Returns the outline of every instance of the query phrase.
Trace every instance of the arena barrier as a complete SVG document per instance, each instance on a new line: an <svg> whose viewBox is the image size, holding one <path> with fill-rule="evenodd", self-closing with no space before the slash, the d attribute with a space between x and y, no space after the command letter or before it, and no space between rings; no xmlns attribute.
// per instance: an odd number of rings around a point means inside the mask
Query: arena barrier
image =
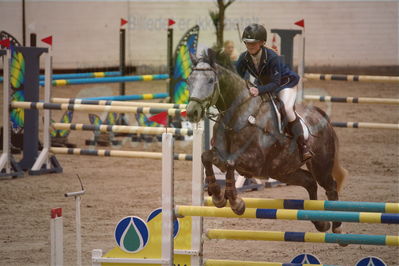
<svg viewBox="0 0 399 266"><path fill-rule="evenodd" d="M368 202L342 201L314 200L281 199L248 198L243 198L247 208L258 208L281 209L313 210L340 211L367 212L392 213L399 213L399 203L390 203ZM204 202L204 206L214 206L211 197L205 197ZM226 206L230 206L228 201Z"/></svg>
<svg viewBox="0 0 399 266"><path fill-rule="evenodd" d="M359 97L336 97L332 96L310 95L304 95L304 100L314 101L325 102L349 103L354 103L375 104L386 104L399 105L399 99L389 98L381 98Z"/></svg>
<svg viewBox="0 0 399 266"><path fill-rule="evenodd" d="M345 81L366 82L399 82L399 77L397 76L380 76L358 75L351 75L329 74L321 74L309 73L305 73L303 78L310 80L328 80Z"/></svg>
<svg viewBox="0 0 399 266"><path fill-rule="evenodd" d="M67 85L88 84L116 83L127 82L145 81L160 80L165 80L169 78L169 74L155 74L153 75L141 75L129 76L109 77L87 78L68 79L64 79L52 80L52 86L63 86ZM40 86L45 86L44 81L40 81Z"/></svg>

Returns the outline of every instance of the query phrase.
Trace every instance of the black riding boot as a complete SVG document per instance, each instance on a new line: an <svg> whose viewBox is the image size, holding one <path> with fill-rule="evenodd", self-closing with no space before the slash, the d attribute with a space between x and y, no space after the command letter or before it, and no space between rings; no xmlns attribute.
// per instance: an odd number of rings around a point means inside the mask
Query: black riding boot
<svg viewBox="0 0 399 266"><path fill-rule="evenodd" d="M295 117L297 118L293 121L288 123L288 126L291 132L291 133L296 140L298 147L300 157L302 162L306 161L312 157L312 153L310 149L309 145L307 145L307 142L304 137L304 133L303 130L299 117Z"/></svg>

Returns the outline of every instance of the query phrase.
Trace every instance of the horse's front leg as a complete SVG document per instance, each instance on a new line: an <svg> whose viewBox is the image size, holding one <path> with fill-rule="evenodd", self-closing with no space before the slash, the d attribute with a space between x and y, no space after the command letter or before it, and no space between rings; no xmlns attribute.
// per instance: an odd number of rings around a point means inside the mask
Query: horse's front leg
<svg viewBox="0 0 399 266"><path fill-rule="evenodd" d="M233 165L229 164L227 166L226 180L225 197L228 199L232 209L234 213L238 215L242 215L245 211L245 203L241 198L237 196L237 192L235 184L235 179L234 172L235 170Z"/></svg>
<svg viewBox="0 0 399 266"><path fill-rule="evenodd" d="M205 151L202 155L202 162L204 166L205 170L206 177L205 181L208 186L208 196L212 196L212 200L215 206L219 208L227 206L226 205L227 201L224 195L221 190L220 186L216 183L216 179L214 173L212 165L213 157L214 156L212 150L207 150L209 151Z"/></svg>

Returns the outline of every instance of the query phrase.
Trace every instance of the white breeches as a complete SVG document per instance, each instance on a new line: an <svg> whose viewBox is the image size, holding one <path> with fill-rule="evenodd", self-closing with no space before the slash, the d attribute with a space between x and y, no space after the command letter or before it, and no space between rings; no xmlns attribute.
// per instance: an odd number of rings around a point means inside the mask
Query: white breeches
<svg viewBox="0 0 399 266"><path fill-rule="evenodd" d="M296 119L296 115L294 111L294 107L296 99L297 93L297 88L296 86L292 88L286 88L280 91L278 94L279 99L284 103L284 106L287 117L288 122L291 122L295 120Z"/></svg>

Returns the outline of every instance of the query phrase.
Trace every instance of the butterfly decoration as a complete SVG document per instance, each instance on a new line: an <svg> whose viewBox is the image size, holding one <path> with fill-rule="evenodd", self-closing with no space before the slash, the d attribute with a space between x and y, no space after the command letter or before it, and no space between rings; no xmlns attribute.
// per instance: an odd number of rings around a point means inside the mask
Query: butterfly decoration
<svg viewBox="0 0 399 266"><path fill-rule="evenodd" d="M135 116L139 126L154 127L155 127L164 126L156 122L152 121L145 115L141 113L136 113Z"/></svg>
<svg viewBox="0 0 399 266"><path fill-rule="evenodd" d="M59 137L63 138L67 138L69 136L70 132L70 130L61 130L52 128L51 127L50 132L51 137L57 138ZM63 123L71 123L73 118L73 111L66 111L62 116L60 122ZM52 120L52 124L53 123L56 121Z"/></svg>
<svg viewBox="0 0 399 266"><path fill-rule="evenodd" d="M21 44L10 34L4 31L0 31L0 40L4 40L8 39L10 41L11 55L10 78L11 89L12 89L11 101L25 101L24 92L25 65L25 60L22 53L14 51L14 47L21 46ZM24 126L24 109L16 108L11 111L10 114L11 123L13 132L17 133L22 131Z"/></svg>
<svg viewBox="0 0 399 266"><path fill-rule="evenodd" d="M118 120L118 114L114 112L109 112L106 117L104 121L97 115L95 114L89 114L89 119L90 123L97 126L104 125L116 125ZM97 145L104 146L109 146L111 142L114 143L113 137L114 139L115 134L112 132L108 132L104 133L99 131L94 131L94 145L99 144ZM93 141L89 141L90 144ZM88 141L85 142L88 143Z"/></svg>
<svg viewBox="0 0 399 266"><path fill-rule="evenodd" d="M188 103L189 95L187 80L188 76L190 75L192 70L193 64L191 60L190 54L196 54L197 48L199 30L199 26L197 25L187 31L183 36L179 42L176 48L174 55L173 77L171 80L171 85L173 89L172 102L179 104L184 104ZM163 125L152 120L143 114L137 114L136 117L139 126L145 126L152 127L163 126Z"/></svg>
<svg viewBox="0 0 399 266"><path fill-rule="evenodd" d="M187 104L189 99L189 92L187 88L187 79L190 74L192 70L193 64L191 60L190 54L196 54L197 48L199 30L199 26L197 25L190 29L189 29L181 39L175 51L174 56L173 77L171 81L173 89L173 93L172 98L173 102L177 104Z"/></svg>
<svg viewBox="0 0 399 266"><path fill-rule="evenodd" d="M11 124L13 132L17 133L21 131L23 131L22 130L24 126L24 109L19 108L15 108L10 112L10 116ZM11 97L11 101L25 101L24 92L23 90L16 90Z"/></svg>
<svg viewBox="0 0 399 266"><path fill-rule="evenodd" d="M89 120L91 124L99 126L100 125L116 125L118 118L118 114L114 112L109 112L106 117L104 121L97 115L95 114L89 114Z"/></svg>
<svg viewBox="0 0 399 266"><path fill-rule="evenodd" d="M10 41L10 45L16 47L22 46L21 45L15 37L14 37L10 34L5 31L0 31L0 39L1 41L5 40L9 40ZM0 46L0 48L5 48L2 46Z"/></svg>

